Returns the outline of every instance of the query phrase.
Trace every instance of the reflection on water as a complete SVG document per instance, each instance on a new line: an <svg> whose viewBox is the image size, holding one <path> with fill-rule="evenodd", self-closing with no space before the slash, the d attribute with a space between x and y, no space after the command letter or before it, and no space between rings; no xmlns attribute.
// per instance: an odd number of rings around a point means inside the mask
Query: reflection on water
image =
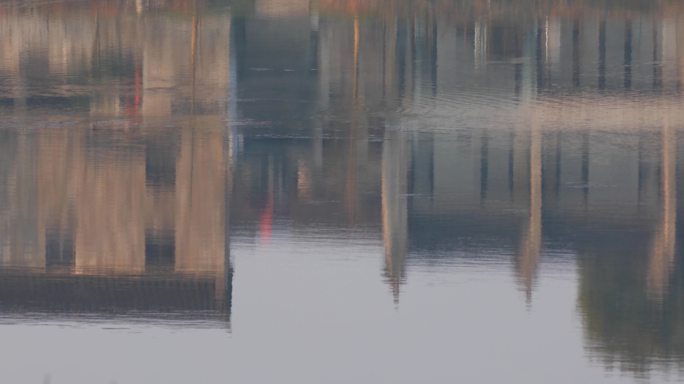
<svg viewBox="0 0 684 384"><path fill-rule="evenodd" d="M191 2L123 1L59 2L4 1L0 6L0 150L0 318L8 333L31 321L41 326L107 322L231 330L233 337L215 348L235 362L234 376L255 379L249 368L262 361L273 367L273 377L292 377L288 361L322 358L310 351L351 349L365 355L353 380L376 381L368 362L393 363L397 381L417 379L405 368L417 363L424 379L488 378L540 382L571 380L559 372L566 362L581 380L680 379L684 363L681 295L684 283L677 239L681 166L682 79L684 75L684 10L676 4L645 1L516 3L435 1L257 0ZM460 359L476 370L502 365L502 373L477 373L436 363L444 359ZM316 383L340 367L327 359L302 380ZM479 355L481 346L496 334L499 355ZM538 356L549 370L534 370L526 356ZM279 345L303 345L283 359ZM555 336L552 346L511 348L545 341ZM367 348L346 344L357 337ZM222 381L222 370L208 381Z"/></svg>
<svg viewBox="0 0 684 384"><path fill-rule="evenodd" d="M91 311L156 317L168 314L226 319L230 311L232 273L228 255L227 218L231 182L227 146L223 127L224 105L215 98L224 96L229 83L227 68L229 28L221 18L200 19L195 14L177 25L157 16L143 22L117 7L108 8L108 4L64 4L23 8L21 3L8 5L2 21L3 34L12 38L4 41L1 64L3 109L9 120L2 131L2 219L0 262L3 266L0 294L5 311L20 316L42 311L77 314ZM171 115L202 110L201 115L191 121L165 120Z"/></svg>

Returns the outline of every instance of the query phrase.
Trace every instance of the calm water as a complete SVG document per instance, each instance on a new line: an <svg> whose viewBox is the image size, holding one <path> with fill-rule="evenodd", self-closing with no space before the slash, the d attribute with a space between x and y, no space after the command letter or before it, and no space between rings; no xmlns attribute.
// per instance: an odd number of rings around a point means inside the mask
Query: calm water
<svg viewBox="0 0 684 384"><path fill-rule="evenodd" d="M191 383L638 383L684 381L684 228L677 226L684 186L684 4L657 1L343 0L188 0L40 1L2 0L0 10L0 382L68 384Z"/></svg>

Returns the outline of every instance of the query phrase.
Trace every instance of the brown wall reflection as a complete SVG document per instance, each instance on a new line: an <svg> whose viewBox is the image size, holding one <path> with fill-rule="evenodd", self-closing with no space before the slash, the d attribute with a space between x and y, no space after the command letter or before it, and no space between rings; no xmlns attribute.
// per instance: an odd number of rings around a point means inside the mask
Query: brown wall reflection
<svg viewBox="0 0 684 384"><path fill-rule="evenodd" d="M12 150L3 166L3 216L10 221L2 230L0 303L12 312L48 310L67 313L93 310L117 313L139 311L151 317L165 317L164 313L187 312L189 316L226 316L230 313L232 273L229 257L227 213L232 182L225 124L226 100L230 92L229 72L230 26L223 17L208 16L197 8L181 9L181 16L172 19L161 14L140 20L123 8L110 9L96 2L87 7L61 10L43 7L32 13L20 8L1 17L1 27L14 39L4 40L1 71L17 82L3 85L4 106L33 131L28 134L4 131L3 148ZM48 111L51 119L78 114L66 127L51 127L50 119L31 127L32 114ZM83 123L83 110L92 118ZM167 11L175 9L167 4L162 7Z"/></svg>

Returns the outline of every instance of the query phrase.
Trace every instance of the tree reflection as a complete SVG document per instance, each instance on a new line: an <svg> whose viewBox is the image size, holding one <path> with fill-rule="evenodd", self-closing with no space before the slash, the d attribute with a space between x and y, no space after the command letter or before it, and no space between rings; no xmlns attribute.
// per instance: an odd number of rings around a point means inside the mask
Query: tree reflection
<svg viewBox="0 0 684 384"><path fill-rule="evenodd" d="M676 183L676 139L674 131L666 122L660 133L660 207L659 220L651 236L649 247L647 239L636 233L617 233L612 237L601 239L599 243L606 243L607 249L583 249L578 259L580 275L579 305L585 325L589 348L609 365L646 375L654 365L682 365L684 357L684 310L682 274L681 265L676 265Z"/></svg>

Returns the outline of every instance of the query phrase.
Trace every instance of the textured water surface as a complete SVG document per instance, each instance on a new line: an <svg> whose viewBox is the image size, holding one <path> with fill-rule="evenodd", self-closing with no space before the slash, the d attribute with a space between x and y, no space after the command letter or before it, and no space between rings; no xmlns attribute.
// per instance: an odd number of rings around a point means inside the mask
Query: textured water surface
<svg viewBox="0 0 684 384"><path fill-rule="evenodd" d="M652 1L306 0L196 0L38 1L0 0L0 382L65 384L116 383L630 383L684 381L684 271L678 201L684 190L684 96L684 8L676 2Z"/></svg>

